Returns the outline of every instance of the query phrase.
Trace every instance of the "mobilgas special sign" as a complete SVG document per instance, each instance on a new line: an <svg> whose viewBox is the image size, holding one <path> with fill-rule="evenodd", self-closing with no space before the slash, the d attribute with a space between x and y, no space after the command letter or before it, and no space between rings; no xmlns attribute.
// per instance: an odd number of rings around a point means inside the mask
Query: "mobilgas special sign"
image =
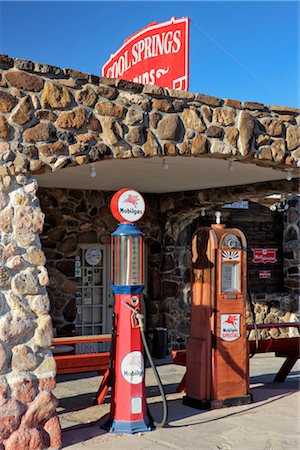
<svg viewBox="0 0 300 450"><path fill-rule="evenodd" d="M222 339L229 342L237 340L240 336L240 314L221 314L220 317L220 335L221 339Z"/></svg>
<svg viewBox="0 0 300 450"><path fill-rule="evenodd" d="M120 49L116 51L104 65L102 71L103 77L122 79L139 83L146 84L187 91L189 83L189 18L185 17L177 19L173 17L168 21L159 23L154 22L145 27L126 39Z"/></svg>

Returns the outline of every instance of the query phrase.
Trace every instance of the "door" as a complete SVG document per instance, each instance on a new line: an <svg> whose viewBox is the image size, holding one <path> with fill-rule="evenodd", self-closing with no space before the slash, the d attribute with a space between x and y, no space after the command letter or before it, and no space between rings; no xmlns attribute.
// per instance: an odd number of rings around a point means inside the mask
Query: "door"
<svg viewBox="0 0 300 450"><path fill-rule="evenodd" d="M97 335L111 333L113 306L113 296L110 287L110 250L109 246L100 244L80 244L79 246L75 264L75 276L77 281L76 290L76 304L77 312L75 326L77 335ZM87 344L79 344L87 348ZM96 345L89 344L92 348Z"/></svg>

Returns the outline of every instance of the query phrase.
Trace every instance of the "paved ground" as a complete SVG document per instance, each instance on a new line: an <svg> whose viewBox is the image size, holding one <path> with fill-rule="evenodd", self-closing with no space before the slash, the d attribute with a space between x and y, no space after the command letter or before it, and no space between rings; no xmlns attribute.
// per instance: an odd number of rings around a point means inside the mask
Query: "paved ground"
<svg viewBox="0 0 300 450"><path fill-rule="evenodd" d="M55 394L60 400L59 414L63 430L64 450L163 450L168 449L183 450L291 450L300 449L300 407L299 384L300 364L296 365L285 383L273 383L273 377L284 360L268 355L256 355L250 363L251 386L254 402L250 405L202 412L182 404L181 395L176 393L176 387L184 372L183 367L173 365L170 359L157 360L159 372L166 389L169 407L169 422L167 427L139 435L111 435L100 429L101 419L109 410L109 404L98 406L92 406L93 395L97 390L101 378L92 373L56 377L58 382ZM161 408L160 399L151 370L147 368L146 381L151 414L160 420Z"/></svg>

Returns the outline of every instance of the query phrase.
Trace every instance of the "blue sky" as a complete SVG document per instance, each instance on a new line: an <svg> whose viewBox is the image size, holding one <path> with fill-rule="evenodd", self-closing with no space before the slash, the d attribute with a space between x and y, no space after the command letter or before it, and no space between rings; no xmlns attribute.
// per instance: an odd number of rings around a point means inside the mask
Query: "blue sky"
<svg viewBox="0 0 300 450"><path fill-rule="evenodd" d="M191 18L190 55L190 91L245 101L257 101L270 105L279 104L300 107L299 88L299 3L295 1L220 1L153 1L123 1L61 2L57 1L47 2L37 1L25 2L1 1L0 6L0 51L9 55L58 66L73 68L100 76L102 66L113 52L114 53L127 37L153 21L164 21L173 16L178 17L187 16Z"/></svg>

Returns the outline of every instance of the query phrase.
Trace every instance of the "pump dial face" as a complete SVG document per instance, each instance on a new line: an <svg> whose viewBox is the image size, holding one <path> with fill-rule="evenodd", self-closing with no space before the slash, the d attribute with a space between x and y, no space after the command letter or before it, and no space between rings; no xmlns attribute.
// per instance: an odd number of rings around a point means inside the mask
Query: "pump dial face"
<svg viewBox="0 0 300 450"><path fill-rule="evenodd" d="M241 248L241 244L240 240L236 235L232 234L229 234L225 236L222 246L224 248L240 249Z"/></svg>

